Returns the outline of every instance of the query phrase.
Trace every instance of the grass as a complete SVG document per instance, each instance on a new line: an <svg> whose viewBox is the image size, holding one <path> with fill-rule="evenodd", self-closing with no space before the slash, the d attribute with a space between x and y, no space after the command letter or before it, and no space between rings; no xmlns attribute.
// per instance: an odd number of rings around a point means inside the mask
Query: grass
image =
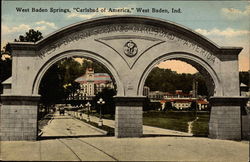
<svg viewBox="0 0 250 162"><path fill-rule="evenodd" d="M192 134L193 132L194 136L208 136L209 131L208 130L209 117L210 117L208 112L206 113L199 113L198 115L199 119L194 122L193 125Z"/></svg>
<svg viewBox="0 0 250 162"><path fill-rule="evenodd" d="M115 115L107 114L102 114L102 118L105 119L115 120ZM100 114L99 116L99 113L92 113L89 115L95 116L99 118Z"/></svg>
<svg viewBox="0 0 250 162"><path fill-rule="evenodd" d="M188 122L194 120L195 118L195 114L192 112L144 112L143 115L143 124L146 125L158 127L168 129L180 131L185 132L189 131L188 130Z"/></svg>
<svg viewBox="0 0 250 162"><path fill-rule="evenodd" d="M83 121L88 124L100 129L105 130L103 131L107 131L107 136L114 136L115 133L114 130L115 132L114 128L110 127L106 125L100 126L97 125L99 124L91 121L88 122L84 119L78 119L82 121Z"/></svg>
<svg viewBox="0 0 250 162"><path fill-rule="evenodd" d="M178 131L187 132L188 132L188 122L192 121L195 119L196 115L194 112L158 112L154 111L152 112L144 112L143 115L143 124L146 125L153 126L161 128L169 129ZM194 122L193 125L192 133L196 136L207 136L208 134L208 127L209 113L197 112L197 115L200 118Z"/></svg>
<svg viewBox="0 0 250 162"><path fill-rule="evenodd" d="M143 113L143 124L145 125L168 129L185 132L188 132L188 122L195 120L196 116L200 118L194 122L193 123L192 133L196 136L208 136L208 128L209 116L209 112L196 112L198 113L192 112L181 111L169 112L149 111ZM90 122L85 121L87 120L82 120L85 122L91 125L104 130L107 131L109 136L113 136L114 134L114 128L109 127L105 125L101 127L98 126L98 123ZM113 116L109 114L106 114L102 116L105 119L109 119L114 120L114 116ZM92 113L90 114L99 117L99 113Z"/></svg>

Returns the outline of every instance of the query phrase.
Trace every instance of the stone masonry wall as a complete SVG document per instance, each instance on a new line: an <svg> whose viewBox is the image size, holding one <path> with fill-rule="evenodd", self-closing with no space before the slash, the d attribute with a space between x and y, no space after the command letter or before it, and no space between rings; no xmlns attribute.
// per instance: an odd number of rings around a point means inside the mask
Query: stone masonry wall
<svg viewBox="0 0 250 162"><path fill-rule="evenodd" d="M213 106L211 112L210 116L209 129L209 137L213 138L222 139L229 139L240 140L241 138L241 121L240 106Z"/></svg>
<svg viewBox="0 0 250 162"><path fill-rule="evenodd" d="M1 137L1 141L7 141L28 140L36 140L37 136L37 106L35 105L1 105L0 107L1 119L0 117L1 129L0 133Z"/></svg>
<svg viewBox="0 0 250 162"><path fill-rule="evenodd" d="M142 107L140 106L116 106L116 113L115 118L116 116L115 125L116 129L115 130L115 136L118 137L138 137L142 136L143 131L142 128Z"/></svg>

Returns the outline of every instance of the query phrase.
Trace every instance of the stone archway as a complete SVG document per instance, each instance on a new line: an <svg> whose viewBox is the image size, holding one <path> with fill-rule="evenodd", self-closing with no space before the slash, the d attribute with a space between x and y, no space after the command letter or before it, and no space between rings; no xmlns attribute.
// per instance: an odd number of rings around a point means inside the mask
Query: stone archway
<svg viewBox="0 0 250 162"><path fill-rule="evenodd" d="M38 89L41 78L48 68L57 60L64 57L75 55L92 58L102 63L112 74L117 84L118 93L116 97L116 118L115 133L116 137L138 137L142 135L142 105L144 98L142 95L142 87L148 74L154 65L161 60L166 59L179 59L190 63L202 72L207 77L212 88L212 95L211 99L212 109L209 129L211 138L234 139L241 139L240 106L243 105L244 98L239 97L239 88L238 55L243 48L237 47L219 47L204 37L189 29L168 21L153 18L138 16L113 16L108 17L93 19L71 25L55 32L43 39L35 43L28 43L16 42L10 44L13 53L12 76L12 82L4 82L4 93L1 97L3 104L1 107L1 136L2 140L29 140L36 139L36 127L37 103L39 99Z"/></svg>

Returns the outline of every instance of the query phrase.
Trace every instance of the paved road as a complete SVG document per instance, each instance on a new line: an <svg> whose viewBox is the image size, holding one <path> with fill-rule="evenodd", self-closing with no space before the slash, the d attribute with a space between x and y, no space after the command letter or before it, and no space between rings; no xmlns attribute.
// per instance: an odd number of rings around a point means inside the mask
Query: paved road
<svg viewBox="0 0 250 162"><path fill-rule="evenodd" d="M51 161L102 161L221 161L244 162L248 161L248 156L249 146L248 142L240 142L225 140L215 140L206 138L188 137L155 137L133 138L119 138L103 136L103 133L95 130L80 121L68 116L61 117L55 116L55 118L43 129L45 138L39 141L1 141L1 160L5 160L44 161L42 160Z"/></svg>
<svg viewBox="0 0 250 162"><path fill-rule="evenodd" d="M60 116L57 112L55 115L54 113L52 120L51 119L48 123L49 126L43 128L42 133L43 131L42 137L46 138L61 137L79 137L98 136L102 136L106 135L102 132L101 131L97 131L97 129L93 129L92 126L91 126L68 115Z"/></svg>

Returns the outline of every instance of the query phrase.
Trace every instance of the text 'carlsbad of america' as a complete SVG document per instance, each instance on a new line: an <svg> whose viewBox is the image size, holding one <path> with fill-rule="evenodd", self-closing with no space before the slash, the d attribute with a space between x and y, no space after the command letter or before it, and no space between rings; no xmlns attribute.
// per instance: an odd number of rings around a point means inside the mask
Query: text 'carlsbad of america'
<svg viewBox="0 0 250 162"><path fill-rule="evenodd" d="M133 13L131 12L135 9L133 8L81 8L77 7L79 8L73 8L74 11L79 12L112 12L127 13Z"/></svg>

